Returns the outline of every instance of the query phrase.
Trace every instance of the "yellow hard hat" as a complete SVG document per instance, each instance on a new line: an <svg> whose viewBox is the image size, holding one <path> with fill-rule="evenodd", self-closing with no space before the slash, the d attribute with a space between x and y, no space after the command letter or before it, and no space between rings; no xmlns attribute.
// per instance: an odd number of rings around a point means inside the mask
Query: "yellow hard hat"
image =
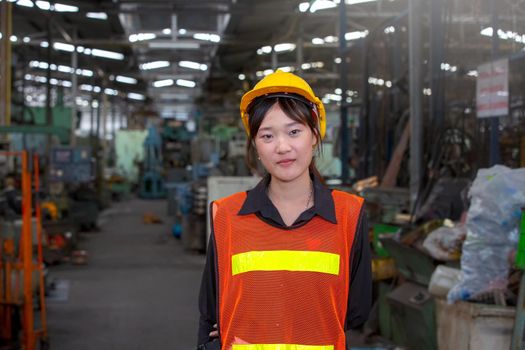
<svg viewBox="0 0 525 350"><path fill-rule="evenodd" d="M326 115L323 103L314 93L311 87L305 80L294 74L278 70L274 73L270 74L256 84L254 88L243 95L240 105L240 113L247 134L249 135L249 127L247 109L254 99L265 95L283 93L290 93L300 95L312 103L312 108L318 119L321 139L324 138L326 131Z"/></svg>

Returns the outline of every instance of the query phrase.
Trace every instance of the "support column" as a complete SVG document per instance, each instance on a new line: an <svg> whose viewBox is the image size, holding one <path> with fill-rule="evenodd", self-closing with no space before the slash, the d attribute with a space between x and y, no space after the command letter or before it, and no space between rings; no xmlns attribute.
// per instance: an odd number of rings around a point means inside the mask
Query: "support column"
<svg viewBox="0 0 525 350"><path fill-rule="evenodd" d="M10 38L12 34L12 3L4 1L0 2L0 32L3 36L0 40L0 82L1 80L0 89L0 126L7 126L10 124L11 108L11 44Z"/></svg>
<svg viewBox="0 0 525 350"><path fill-rule="evenodd" d="M443 76L441 69L441 64L443 61L444 35L443 22L442 15L443 17L444 0L432 0L430 3L430 9L431 13L430 18L430 86L431 90L430 107L430 114L432 122L433 130L441 131L443 127L444 121Z"/></svg>
<svg viewBox="0 0 525 350"><path fill-rule="evenodd" d="M78 68L78 54L75 47L75 49L72 53L71 60L71 66L73 70L71 83L72 81L71 94L72 101L71 112L71 122L70 145L75 147L76 143L76 136L75 132L76 130L77 110L78 112L76 101L77 96L78 92L78 80L76 72ZM73 35L73 40L76 41L77 37L77 32L78 31L74 30Z"/></svg>
<svg viewBox="0 0 525 350"><path fill-rule="evenodd" d="M339 86L341 90L342 97L340 111L341 153L341 166L342 164L341 181L348 184L349 176L348 162L349 154L348 150L349 146L348 119L348 109L346 103L347 90L348 90L347 64L346 60L347 54L346 42L345 35L347 26L346 9L346 5L345 1L340 1L339 6L339 54L341 58L340 71L340 79Z"/></svg>
<svg viewBox="0 0 525 350"><path fill-rule="evenodd" d="M490 154L489 165L492 166L501 163L500 149L499 138L499 117L491 117L490 120ZM492 40L491 61L495 61L497 59L499 52L499 39L497 34L498 28L498 4L497 0L491 0L491 7L492 25L493 31Z"/></svg>
<svg viewBox="0 0 525 350"><path fill-rule="evenodd" d="M421 4L421 0L409 0L409 81L410 103L410 127L411 131L410 146L410 200L412 213L416 203L423 175L422 157L423 151L423 141L422 143L423 129L422 98L422 42L421 38L422 24L421 20L422 16Z"/></svg>

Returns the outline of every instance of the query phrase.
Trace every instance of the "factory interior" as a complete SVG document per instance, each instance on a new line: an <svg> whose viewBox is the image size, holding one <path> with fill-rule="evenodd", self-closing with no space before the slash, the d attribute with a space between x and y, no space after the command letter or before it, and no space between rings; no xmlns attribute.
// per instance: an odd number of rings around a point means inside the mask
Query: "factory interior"
<svg viewBox="0 0 525 350"><path fill-rule="evenodd" d="M371 255L371 306L369 315L359 327L345 330L346 349L425 350L525 350L525 34L525 0L0 0L0 350L67 350L222 349L198 343L200 290L210 242L212 201L254 188L267 174L263 166L249 167L249 140L240 114L240 99L262 79L278 72L291 73L305 79L324 106L326 133L314 160L325 187L363 198L368 227L364 241ZM235 345L227 350L343 350L334 346L274 345Z"/></svg>

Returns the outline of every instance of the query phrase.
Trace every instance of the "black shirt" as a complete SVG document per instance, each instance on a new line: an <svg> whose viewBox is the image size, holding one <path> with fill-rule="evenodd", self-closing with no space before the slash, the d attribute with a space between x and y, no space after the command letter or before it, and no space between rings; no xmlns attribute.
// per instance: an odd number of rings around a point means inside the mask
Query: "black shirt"
<svg viewBox="0 0 525 350"><path fill-rule="evenodd" d="M350 259L351 265L350 292L348 298L348 305L345 323L345 330L359 328L367 319L371 307L372 295L371 253L368 237L368 225L366 216L362 208L357 226ZM266 191L272 178L268 175L254 188L247 192L247 197L237 215L244 215L255 214L262 220L278 228L292 230L307 223L316 215L332 223L337 224L335 212L335 207L331 191L316 176L312 176L314 187L314 205L302 213L291 226L286 226L278 211L269 198ZM213 340L209 335L217 321L217 299L216 288L218 277L215 242L213 229L212 228L207 254L206 263L203 274L199 298L200 319L199 323L198 344L205 344Z"/></svg>

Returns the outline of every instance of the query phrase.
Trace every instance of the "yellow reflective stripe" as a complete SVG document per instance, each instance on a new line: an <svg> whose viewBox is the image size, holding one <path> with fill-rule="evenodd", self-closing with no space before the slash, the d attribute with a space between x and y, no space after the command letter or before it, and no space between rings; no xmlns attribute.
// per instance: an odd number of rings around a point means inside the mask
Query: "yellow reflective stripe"
<svg viewBox="0 0 525 350"><path fill-rule="evenodd" d="M339 266L340 256L332 253L313 251L299 251L277 250L275 251L253 251L237 254L232 256L232 275L253 271L279 271L283 270L292 271L318 272L336 275L339 275Z"/></svg>
<svg viewBox="0 0 525 350"><path fill-rule="evenodd" d="M333 350L335 346L331 345L311 345L289 344L235 344L232 346L232 350Z"/></svg>

